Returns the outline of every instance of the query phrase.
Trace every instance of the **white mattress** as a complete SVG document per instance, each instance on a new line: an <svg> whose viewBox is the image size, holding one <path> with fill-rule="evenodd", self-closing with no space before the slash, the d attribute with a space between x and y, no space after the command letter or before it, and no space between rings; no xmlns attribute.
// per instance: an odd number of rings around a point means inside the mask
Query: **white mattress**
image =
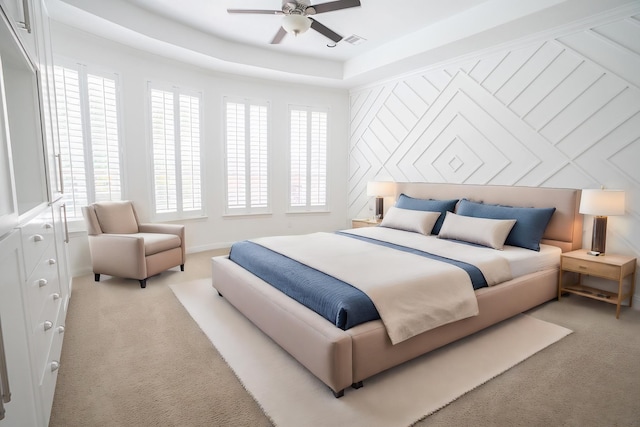
<svg viewBox="0 0 640 427"><path fill-rule="evenodd" d="M560 248L550 245L541 244L540 252L513 246L505 246L503 250L497 250L485 247L477 247L482 251L488 251L495 252L507 260L510 268L512 278L516 278L531 273L544 270L551 268L558 267L560 263L560 256L562 252ZM433 245L437 245L440 239L434 235L427 236L417 233L387 228L371 227L369 228L362 228L342 230L349 233L381 240L388 240L384 237L400 234L406 237L411 236L409 240L404 240L405 244L410 247L419 248L424 247L420 240L428 239L434 243L425 244L427 248ZM413 245L413 238L417 242ZM467 245L464 243L458 243L461 245Z"/></svg>
<svg viewBox="0 0 640 427"><path fill-rule="evenodd" d="M514 278L535 272L545 270L550 268L559 267L560 263L560 256L562 252L560 248L550 245L540 244L541 248L539 252L527 249L511 246L505 246L501 253L508 261Z"/></svg>

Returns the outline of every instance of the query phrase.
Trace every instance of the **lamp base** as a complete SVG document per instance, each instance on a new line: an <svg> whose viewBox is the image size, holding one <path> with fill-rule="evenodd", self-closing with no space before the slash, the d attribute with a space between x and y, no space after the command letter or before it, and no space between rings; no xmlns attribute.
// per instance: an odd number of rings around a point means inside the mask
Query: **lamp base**
<svg viewBox="0 0 640 427"><path fill-rule="evenodd" d="M376 219L382 219L383 217L384 206L383 208L384 199L381 197L376 197L375 220Z"/></svg>
<svg viewBox="0 0 640 427"><path fill-rule="evenodd" d="M592 240L591 251L594 252L599 253L600 255L605 253L606 234L607 222L607 216L595 216L594 218Z"/></svg>

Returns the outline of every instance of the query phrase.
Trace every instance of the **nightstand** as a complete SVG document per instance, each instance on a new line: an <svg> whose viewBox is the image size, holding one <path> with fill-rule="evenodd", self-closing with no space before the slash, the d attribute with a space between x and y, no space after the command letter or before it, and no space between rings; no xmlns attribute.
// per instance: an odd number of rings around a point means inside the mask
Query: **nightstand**
<svg viewBox="0 0 640 427"><path fill-rule="evenodd" d="M352 219L352 228L371 227L378 226L381 222L381 220L369 219Z"/></svg>
<svg viewBox="0 0 640 427"><path fill-rule="evenodd" d="M558 300L560 300L562 293L565 292L603 301L616 305L616 318L619 318L621 302L629 297L629 307L632 307L633 298L635 287L636 257L611 254L596 256L588 255L586 250L579 250L561 254L561 260L558 287ZM588 275L607 279L618 282L618 289L616 293L582 285L582 275ZM579 273L579 279L577 284L563 285L563 271ZM623 280L631 274L631 284L628 292L623 293Z"/></svg>

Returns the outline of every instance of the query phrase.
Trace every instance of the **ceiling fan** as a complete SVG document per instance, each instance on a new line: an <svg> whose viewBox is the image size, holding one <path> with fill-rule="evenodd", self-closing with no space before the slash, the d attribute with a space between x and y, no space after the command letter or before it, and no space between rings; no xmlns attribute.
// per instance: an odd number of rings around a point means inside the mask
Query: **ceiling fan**
<svg viewBox="0 0 640 427"><path fill-rule="evenodd" d="M272 44L279 44L288 32L296 36L305 32L311 28L325 36L337 44L343 37L319 22L309 16L311 15L349 8L361 6L360 0L341 0L313 5L309 5L309 0L295 0L293 1L284 1L281 10L243 9L227 9L227 12L233 14L255 14L284 15L283 22L281 27L270 42Z"/></svg>

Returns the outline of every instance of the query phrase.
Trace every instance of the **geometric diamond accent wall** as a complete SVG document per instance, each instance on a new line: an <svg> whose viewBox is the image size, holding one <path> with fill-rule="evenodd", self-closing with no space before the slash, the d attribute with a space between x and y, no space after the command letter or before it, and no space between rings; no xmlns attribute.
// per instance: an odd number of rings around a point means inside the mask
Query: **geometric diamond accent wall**
<svg viewBox="0 0 640 427"><path fill-rule="evenodd" d="M382 180L584 188L619 188L627 191L627 215L609 218L607 249L640 255L640 15L635 14L608 22L592 22L579 31L475 58L418 72L412 75L351 92L351 116L349 210L351 217L365 217L370 214L371 199L365 194L367 181ZM590 233L591 222L587 217L585 228Z"/></svg>

